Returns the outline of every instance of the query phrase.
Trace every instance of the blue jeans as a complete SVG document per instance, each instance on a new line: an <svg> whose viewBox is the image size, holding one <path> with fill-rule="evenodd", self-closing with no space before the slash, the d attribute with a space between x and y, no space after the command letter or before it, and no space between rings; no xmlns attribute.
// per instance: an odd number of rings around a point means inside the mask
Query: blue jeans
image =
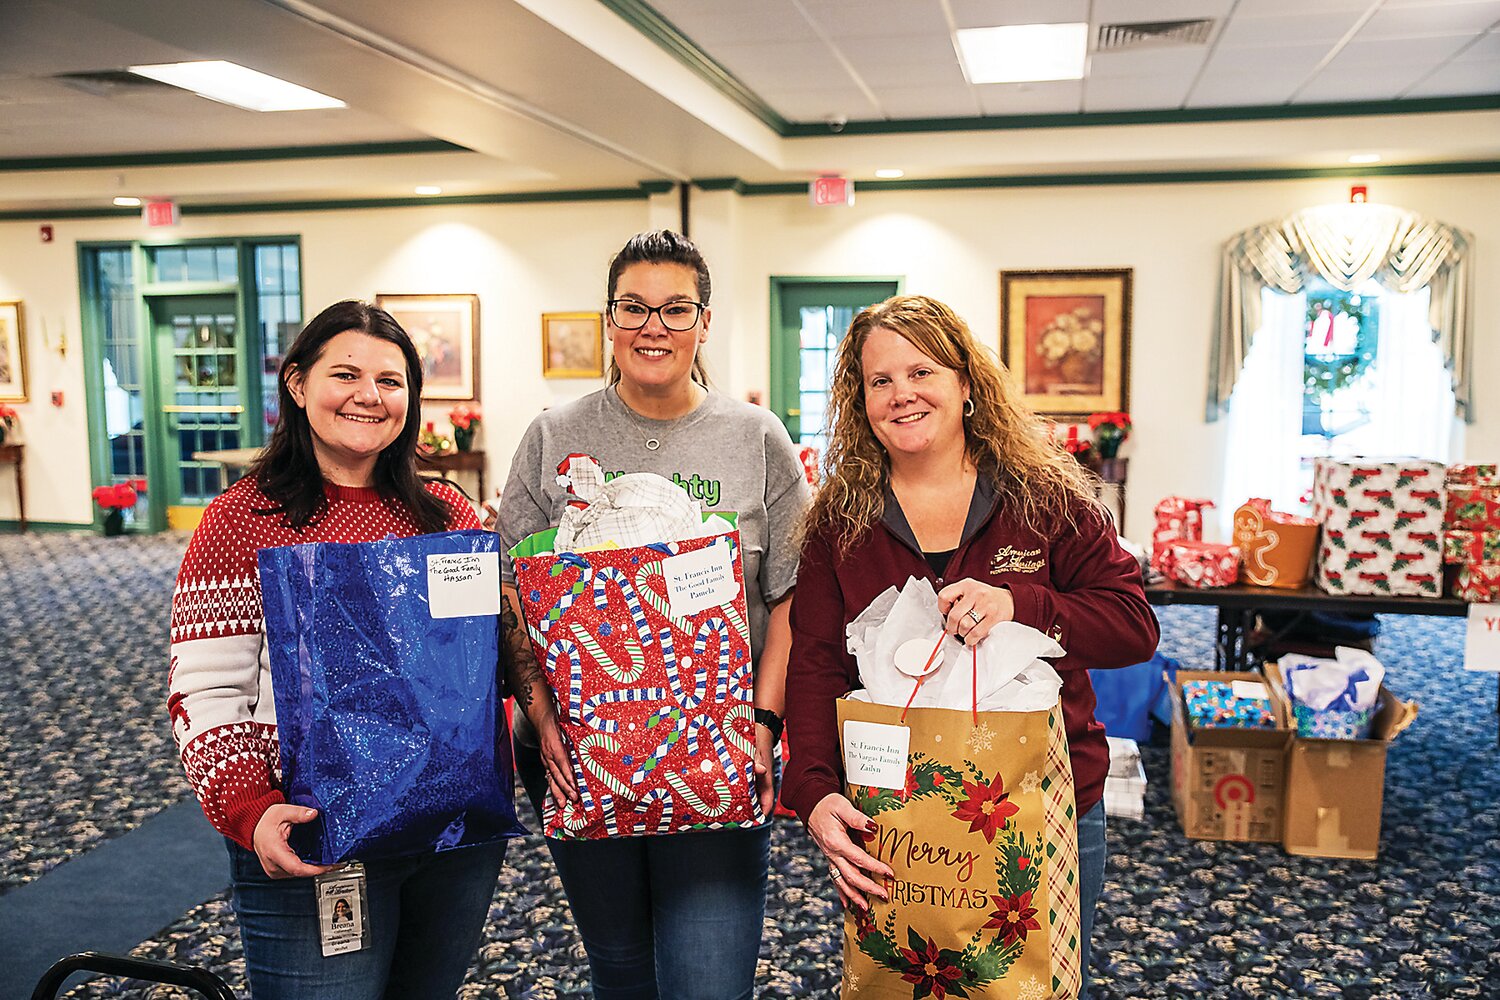
<svg viewBox="0 0 1500 1000"><path fill-rule="evenodd" d="M588 841L546 840L589 958L591 983L595 1000L738 1000L752 996L764 916L770 835L769 823L760 827ZM539 815L545 792L545 778L537 749L516 743L517 770Z"/></svg>
<svg viewBox="0 0 1500 1000"><path fill-rule="evenodd" d="M477 951L505 851L504 842L366 864L370 945L364 950L323 958L313 883L311 878L269 879L255 854L226 840L230 857L233 905L239 921L250 990L254 1000L452 1000Z"/></svg>
<svg viewBox="0 0 1500 1000"><path fill-rule="evenodd" d="M1078 1000L1087 1000L1089 981L1091 937L1096 905L1102 890L1106 863L1106 816L1102 800L1080 818L1077 826L1079 855L1081 919L1080 936L1080 963L1082 979Z"/></svg>

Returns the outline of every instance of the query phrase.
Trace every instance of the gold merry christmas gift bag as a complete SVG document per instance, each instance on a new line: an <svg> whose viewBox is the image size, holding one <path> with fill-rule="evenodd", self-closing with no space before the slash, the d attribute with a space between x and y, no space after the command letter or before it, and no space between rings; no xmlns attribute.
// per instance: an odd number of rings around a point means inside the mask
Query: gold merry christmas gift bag
<svg viewBox="0 0 1500 1000"><path fill-rule="evenodd" d="M892 868L896 878L886 884L890 902L871 897L869 915L846 911L843 998L865 1000L915 1000L954 997L1012 1000L1073 1000L1080 989L1080 901L1074 786L1060 705L1034 712L971 712L931 708L903 709L842 698L837 706L845 756L848 797L878 824L865 849Z"/></svg>

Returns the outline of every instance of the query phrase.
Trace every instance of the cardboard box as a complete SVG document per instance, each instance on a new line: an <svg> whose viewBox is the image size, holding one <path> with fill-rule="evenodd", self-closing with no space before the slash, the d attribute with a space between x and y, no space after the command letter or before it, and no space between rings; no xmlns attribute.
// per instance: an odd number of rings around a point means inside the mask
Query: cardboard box
<svg viewBox="0 0 1500 1000"><path fill-rule="evenodd" d="M1292 737L1284 705L1271 697L1277 728L1210 728L1189 726L1181 688L1183 682L1197 680L1246 681L1264 684L1266 679L1257 673L1204 672L1179 670L1173 683L1172 760L1173 799L1184 834L1195 839L1264 842L1281 840L1286 746Z"/></svg>
<svg viewBox="0 0 1500 1000"><path fill-rule="evenodd" d="M1378 856L1386 756L1390 741L1407 728L1416 717L1418 705L1400 701L1382 685L1370 740L1306 739L1293 735L1287 755L1282 847L1290 854L1372 860ZM1266 663L1265 670L1280 714L1291 710L1277 663Z"/></svg>

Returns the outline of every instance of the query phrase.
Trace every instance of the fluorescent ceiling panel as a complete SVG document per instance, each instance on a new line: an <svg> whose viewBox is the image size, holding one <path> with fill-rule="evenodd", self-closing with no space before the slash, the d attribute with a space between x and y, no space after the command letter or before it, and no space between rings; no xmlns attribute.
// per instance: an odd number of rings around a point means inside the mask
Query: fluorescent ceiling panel
<svg viewBox="0 0 1500 1000"><path fill-rule="evenodd" d="M130 72L193 92L208 99L254 111L266 112L342 108L346 106L343 101L231 62L218 60L131 66Z"/></svg>
<svg viewBox="0 0 1500 1000"><path fill-rule="evenodd" d="M958 29L955 34L966 76L971 84L1008 83L1081 79L1084 75L1087 55L1088 24L1080 23L1011 25L982 28Z"/></svg>

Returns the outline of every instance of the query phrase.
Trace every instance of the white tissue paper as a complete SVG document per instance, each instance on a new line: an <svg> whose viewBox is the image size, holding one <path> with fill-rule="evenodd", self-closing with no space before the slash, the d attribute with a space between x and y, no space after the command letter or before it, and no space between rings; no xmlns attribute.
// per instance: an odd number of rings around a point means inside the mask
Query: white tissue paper
<svg viewBox="0 0 1500 1000"><path fill-rule="evenodd" d="M1352 711L1363 711L1375 707L1385 670L1379 660L1368 651L1347 647L1335 647L1335 660L1291 654L1278 661L1288 694L1293 700L1315 711L1326 711L1342 698L1346 701L1339 707Z"/></svg>
<svg viewBox="0 0 1500 1000"><path fill-rule="evenodd" d="M1034 628L1013 621L998 623L976 647L967 647L951 635L942 640L942 662L918 685L918 679L897 669L895 652L909 640L924 640L923 649L930 651L944 631L937 596L929 580L912 577L900 590L888 588L846 627L847 648L856 659L864 691L851 693L850 698L888 705L926 707L986 711L1041 711L1057 705L1062 679L1041 657L1060 657L1065 651L1057 642Z"/></svg>
<svg viewBox="0 0 1500 1000"><path fill-rule="evenodd" d="M628 547L723 533L734 529L725 519L714 517L704 521L699 501L690 499L681 488L666 478L653 473L635 473L618 476L606 482L581 481L582 477L573 476L573 488L588 506L566 508L560 519L554 543L557 551L575 551L608 546Z"/></svg>

